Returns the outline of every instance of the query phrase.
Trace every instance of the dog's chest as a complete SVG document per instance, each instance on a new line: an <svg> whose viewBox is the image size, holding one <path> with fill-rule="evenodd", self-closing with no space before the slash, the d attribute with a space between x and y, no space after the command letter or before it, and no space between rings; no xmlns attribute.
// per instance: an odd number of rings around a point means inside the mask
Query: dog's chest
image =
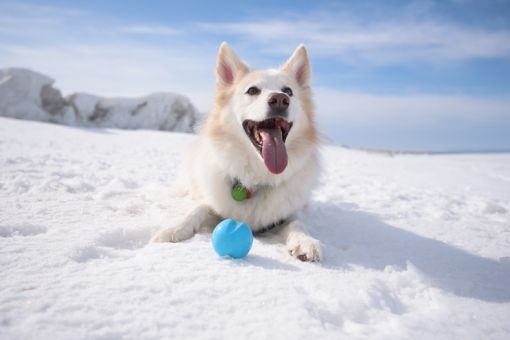
<svg viewBox="0 0 510 340"><path fill-rule="evenodd" d="M265 227L280 220L288 218L303 207L308 200L313 186L313 179L305 173L300 176L295 176L287 180L276 186L266 185L245 186L251 195L242 200L237 200L232 194L232 190L236 185L240 185L244 186L240 180L236 179L224 178L214 183L222 183L222 187L215 185L209 197L210 202L208 202L215 212L226 218L232 218L244 221L250 225L254 230Z"/></svg>

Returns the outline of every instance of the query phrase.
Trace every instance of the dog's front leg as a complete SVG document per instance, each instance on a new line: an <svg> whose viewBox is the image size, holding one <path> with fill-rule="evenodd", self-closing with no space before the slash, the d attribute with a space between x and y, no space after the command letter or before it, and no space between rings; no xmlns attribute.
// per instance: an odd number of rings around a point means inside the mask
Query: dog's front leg
<svg viewBox="0 0 510 340"><path fill-rule="evenodd" d="M191 238L196 233L201 230L206 229L212 230L212 229L219 221L219 217L215 214L212 211L207 205L197 205L182 219L172 226L159 231L155 234L151 240L151 242L179 242Z"/></svg>
<svg viewBox="0 0 510 340"><path fill-rule="evenodd" d="M309 235L304 224L299 219L294 219L289 222L282 232L282 236L284 237L287 249L291 255L302 261L306 261L317 262L321 260L322 254L320 242Z"/></svg>

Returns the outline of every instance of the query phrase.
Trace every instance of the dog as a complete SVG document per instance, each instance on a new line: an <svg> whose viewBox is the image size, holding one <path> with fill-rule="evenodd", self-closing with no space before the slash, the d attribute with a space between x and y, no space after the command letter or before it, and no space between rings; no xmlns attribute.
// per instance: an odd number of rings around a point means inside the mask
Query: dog
<svg viewBox="0 0 510 340"><path fill-rule="evenodd" d="M306 48L302 45L298 46L290 58L278 69L250 71L247 65L239 59L227 43L223 42L219 49L216 64L216 86L215 105L198 135L185 154L182 171L176 184L180 191L191 198L194 207L178 222L154 235L152 242L178 242L190 238L196 233L205 229L210 231L223 217L243 221L249 225L255 235L270 231L281 236L290 254L301 261L321 261L321 243L309 235L301 216L317 180L320 168L319 155L319 134L315 126L311 87L311 68Z"/></svg>

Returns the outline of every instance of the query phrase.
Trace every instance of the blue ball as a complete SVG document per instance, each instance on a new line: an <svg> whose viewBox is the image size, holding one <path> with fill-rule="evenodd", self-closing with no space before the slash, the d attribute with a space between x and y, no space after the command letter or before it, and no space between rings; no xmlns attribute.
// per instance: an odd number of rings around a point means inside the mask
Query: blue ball
<svg viewBox="0 0 510 340"><path fill-rule="evenodd" d="M246 256L250 250L253 242L253 235L251 229L246 223L230 219L225 219L216 226L212 234L212 244L214 249L219 256L229 256L233 258L242 258Z"/></svg>

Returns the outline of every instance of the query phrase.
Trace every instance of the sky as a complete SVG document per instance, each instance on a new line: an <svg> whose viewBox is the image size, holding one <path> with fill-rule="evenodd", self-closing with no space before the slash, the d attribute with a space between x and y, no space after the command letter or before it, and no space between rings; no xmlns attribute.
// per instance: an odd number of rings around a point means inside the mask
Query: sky
<svg viewBox="0 0 510 340"><path fill-rule="evenodd" d="M197 1L193 0L181 1L9 1L1 0L0 5L0 67L26 67L51 76L64 94L80 91L109 96L139 96L154 92L168 91L186 94L202 112L208 112L212 105L214 85L214 61L220 43L225 40L251 68L279 67L301 42L306 45L312 62L314 98L318 125L327 140L352 147L404 151L510 150L510 0L376 1Z"/></svg>

